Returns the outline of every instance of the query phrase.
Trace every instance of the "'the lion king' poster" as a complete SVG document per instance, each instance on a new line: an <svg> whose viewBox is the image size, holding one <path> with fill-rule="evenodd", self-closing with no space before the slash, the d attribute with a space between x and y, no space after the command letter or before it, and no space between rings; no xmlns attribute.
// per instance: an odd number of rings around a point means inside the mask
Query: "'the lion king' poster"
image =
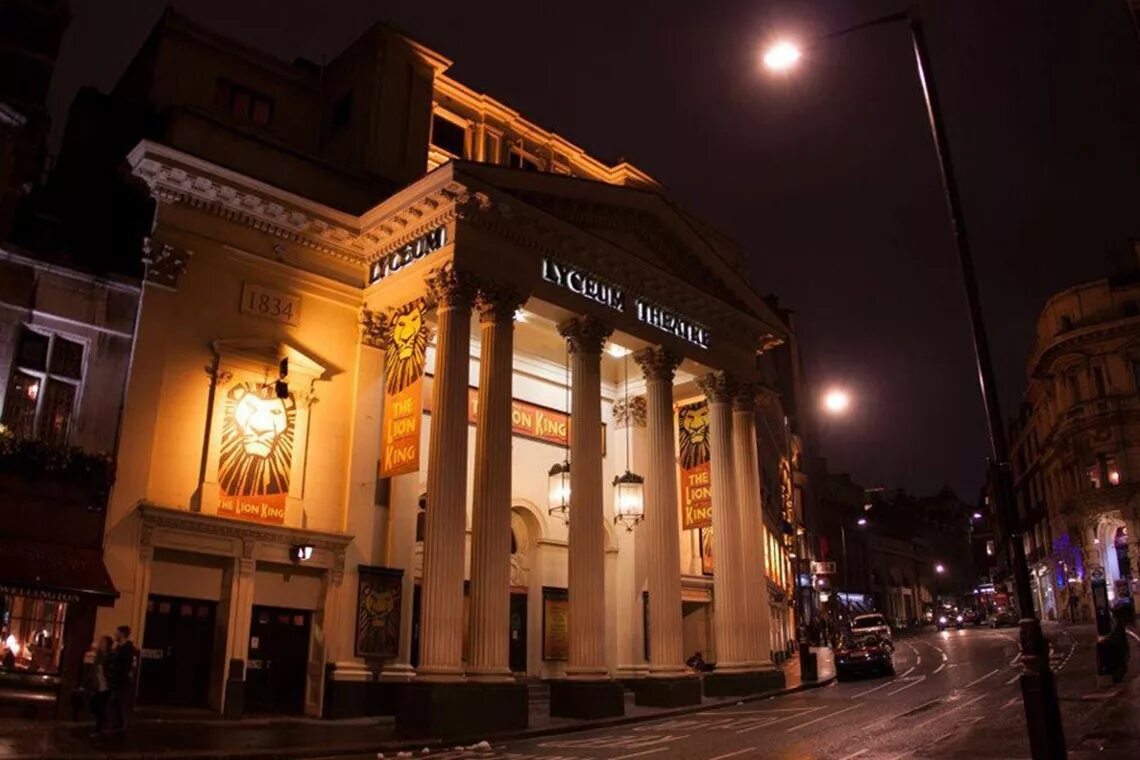
<svg viewBox="0 0 1140 760"><path fill-rule="evenodd" d="M295 414L295 402L292 396L285 399L277 398L272 385L266 386L250 382L237 382L229 389L225 397L225 407L222 425L218 480L220 495L217 514L263 523L284 524L286 505L292 461Z"/></svg>
<svg viewBox="0 0 1140 760"><path fill-rule="evenodd" d="M391 317L385 360L385 373L386 377L380 470L380 478L415 472L419 469L420 429L422 418L422 387L429 328L424 319L424 303L417 299L396 310Z"/></svg>
<svg viewBox="0 0 1140 760"><path fill-rule="evenodd" d="M391 658L398 655L403 570L360 565L359 572L356 630L354 652L357 657Z"/></svg>
<svg viewBox="0 0 1140 760"><path fill-rule="evenodd" d="M711 476L708 434L709 408L706 400L680 407L677 412L680 459L680 494L683 530L712 528Z"/></svg>

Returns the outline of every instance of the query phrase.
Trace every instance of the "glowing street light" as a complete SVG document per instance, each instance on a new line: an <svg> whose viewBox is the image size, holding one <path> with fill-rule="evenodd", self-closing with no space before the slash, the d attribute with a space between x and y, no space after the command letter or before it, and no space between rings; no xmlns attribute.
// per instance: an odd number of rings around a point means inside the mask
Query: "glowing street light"
<svg viewBox="0 0 1140 760"><path fill-rule="evenodd" d="M831 389L825 395L823 400L824 408L829 414L836 415L842 415L848 410L850 403L850 398L848 393L841 389Z"/></svg>
<svg viewBox="0 0 1140 760"><path fill-rule="evenodd" d="M860 517L857 521L857 525L861 527L866 526L868 522L868 520L864 517Z"/></svg>
<svg viewBox="0 0 1140 760"><path fill-rule="evenodd" d="M763 56L763 62L766 67L774 71L786 71L795 66L801 56L801 52L798 47L789 41L783 40L771 46Z"/></svg>
<svg viewBox="0 0 1140 760"><path fill-rule="evenodd" d="M935 572L939 574L944 574L946 570L945 566L941 563L935 564Z"/></svg>

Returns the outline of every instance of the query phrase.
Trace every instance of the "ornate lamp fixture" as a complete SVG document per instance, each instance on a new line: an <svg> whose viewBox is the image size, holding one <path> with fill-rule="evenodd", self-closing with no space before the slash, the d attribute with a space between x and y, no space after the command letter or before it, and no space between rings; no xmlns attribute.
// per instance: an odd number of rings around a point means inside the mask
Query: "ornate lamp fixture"
<svg viewBox="0 0 1140 760"><path fill-rule="evenodd" d="M568 525L571 492L570 481L569 441L570 387L569 348L567 344L565 372L566 395L567 430L565 456L561 462L557 462L548 470L548 514L554 517L558 517L563 523Z"/></svg>
<svg viewBox="0 0 1140 760"><path fill-rule="evenodd" d="M628 351L624 359L625 380L626 450L626 470L621 476L616 476L613 482L614 490L614 523L624 525L627 531L632 532L633 528L644 519L644 478L630 471L630 433L631 413L628 389Z"/></svg>

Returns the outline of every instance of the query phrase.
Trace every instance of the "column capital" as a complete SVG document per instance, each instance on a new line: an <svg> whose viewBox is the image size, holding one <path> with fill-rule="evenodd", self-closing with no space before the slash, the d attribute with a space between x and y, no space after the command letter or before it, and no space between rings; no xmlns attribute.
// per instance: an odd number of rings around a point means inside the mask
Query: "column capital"
<svg viewBox="0 0 1140 760"><path fill-rule="evenodd" d="M481 322L486 323L500 321L513 321L518 308L526 301L526 297L520 293L512 286L492 281L480 281L475 298L475 306L479 313Z"/></svg>
<svg viewBox="0 0 1140 760"><path fill-rule="evenodd" d="M681 357L668 349L659 347L650 347L633 353L633 359L640 367L646 380L661 380L672 383L676 369L682 361Z"/></svg>
<svg viewBox="0 0 1140 760"><path fill-rule="evenodd" d="M188 265L193 252L187 249L150 236L144 241L142 261L145 265L145 281L176 291L181 277Z"/></svg>
<svg viewBox="0 0 1140 760"><path fill-rule="evenodd" d="M390 337L390 321L385 312L364 308L361 313L361 343L376 348L382 349L386 348Z"/></svg>
<svg viewBox="0 0 1140 760"><path fill-rule="evenodd" d="M647 404L646 397L640 395L624 399L615 400L612 407L612 412L615 426L620 429L628 427L647 427Z"/></svg>
<svg viewBox="0 0 1140 760"><path fill-rule="evenodd" d="M697 379L698 385L711 402L726 403L733 401L740 383L734 377L724 371L714 371Z"/></svg>
<svg viewBox="0 0 1140 760"><path fill-rule="evenodd" d="M606 341L613 331L612 327L604 324L592 317L575 317L559 325L558 330L559 334L566 339L571 353L590 354L600 355Z"/></svg>
<svg viewBox="0 0 1140 760"><path fill-rule="evenodd" d="M757 403L762 398L760 383L748 382L742 382L736 384L732 399L734 411L754 411Z"/></svg>
<svg viewBox="0 0 1140 760"><path fill-rule="evenodd" d="M456 269L452 262L431 270L425 278L425 284L439 308L463 308L470 309L474 302L477 286L475 279L467 272Z"/></svg>

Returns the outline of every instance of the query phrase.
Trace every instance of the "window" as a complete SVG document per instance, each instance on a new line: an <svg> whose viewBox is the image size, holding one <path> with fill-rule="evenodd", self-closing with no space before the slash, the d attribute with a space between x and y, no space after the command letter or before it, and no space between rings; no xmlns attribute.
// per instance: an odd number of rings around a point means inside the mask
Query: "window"
<svg viewBox="0 0 1140 760"><path fill-rule="evenodd" d="M68 442L73 413L82 377L84 345L53 334L40 332L25 327L21 330L1 420L17 437L26 438L38 437L53 443L64 444Z"/></svg>
<svg viewBox="0 0 1140 760"><path fill-rule="evenodd" d="M1070 396L1070 402L1075 403L1081 401L1081 394L1079 382L1076 373L1074 372L1066 375L1066 379Z"/></svg>
<svg viewBox="0 0 1140 760"><path fill-rule="evenodd" d="M985 544L985 551L987 556L994 556L996 548L994 540L987 540Z"/></svg>
<svg viewBox="0 0 1140 760"><path fill-rule="evenodd" d="M0 594L0 671L46 674L58 673L62 648L62 638L66 603L16 595Z"/></svg>
<svg viewBox="0 0 1140 760"><path fill-rule="evenodd" d="M1107 394L1104 373L1101 367L1097 366L1092 368L1095 389L1098 397L1103 397Z"/></svg>
<svg viewBox="0 0 1140 760"><path fill-rule="evenodd" d="M1123 313L1125 317L1134 317L1140 315L1140 303L1133 299L1132 300L1128 300L1123 303Z"/></svg>
<svg viewBox="0 0 1140 760"><path fill-rule="evenodd" d="M433 145L461 158L465 156L466 128L438 114L434 114L432 124L432 136L431 141Z"/></svg>
<svg viewBox="0 0 1140 760"><path fill-rule="evenodd" d="M1086 476L1090 486L1094 489L1099 489L1102 485L1101 481L1100 468L1099 462L1086 466Z"/></svg>
<svg viewBox="0 0 1140 760"><path fill-rule="evenodd" d="M1121 478L1120 472L1117 464L1117 460L1115 456L1107 456L1104 460L1108 483L1112 485L1119 485Z"/></svg>
<svg viewBox="0 0 1140 760"><path fill-rule="evenodd" d="M228 80L220 78L216 82L215 99L215 107L236 119L251 122L260 126L268 126L273 118L274 100L266 95L236 84Z"/></svg>
<svg viewBox="0 0 1140 760"><path fill-rule="evenodd" d="M528 171L542 171L542 165L537 159L524 152L519 148L515 148L510 151L508 158L508 165L512 168L520 169Z"/></svg>
<svg viewBox="0 0 1140 760"><path fill-rule="evenodd" d="M497 164L500 162L500 140L498 135L487 132L484 137L484 161L488 163Z"/></svg>
<svg viewBox="0 0 1140 760"><path fill-rule="evenodd" d="M1062 315L1060 318L1060 329L1062 332L1071 330L1073 327L1073 321L1071 315Z"/></svg>
<svg viewBox="0 0 1140 760"><path fill-rule="evenodd" d="M346 126L351 119L353 100L353 92L350 90L334 102L332 106L330 118L330 132L335 133Z"/></svg>
<svg viewBox="0 0 1140 760"><path fill-rule="evenodd" d="M1140 393L1140 359L1130 361L1136 390Z"/></svg>

